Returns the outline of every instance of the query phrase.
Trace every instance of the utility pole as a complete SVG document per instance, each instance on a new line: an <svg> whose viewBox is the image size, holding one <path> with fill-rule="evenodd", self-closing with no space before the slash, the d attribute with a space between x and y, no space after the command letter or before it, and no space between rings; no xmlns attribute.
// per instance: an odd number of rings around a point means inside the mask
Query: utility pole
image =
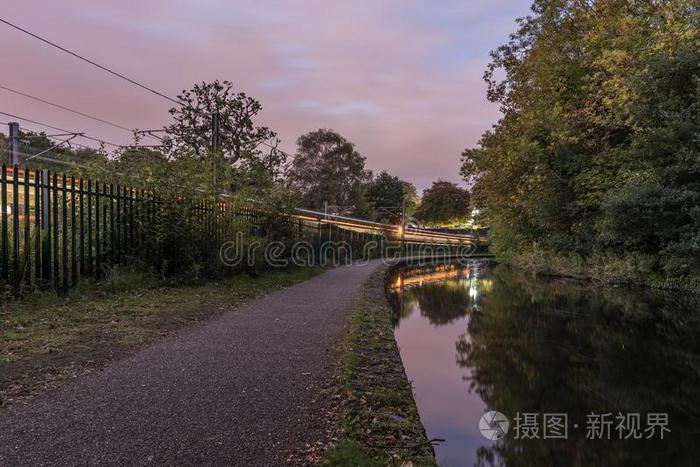
<svg viewBox="0 0 700 467"><path fill-rule="evenodd" d="M11 167L20 163L19 152L19 124L15 122L8 123L9 129L9 159Z"/></svg>
<svg viewBox="0 0 700 467"><path fill-rule="evenodd" d="M212 166L213 186L216 190L217 179L216 174L217 168L216 161L218 154L220 150L220 114L217 112L213 112L211 115L211 125L212 129L211 142L211 148L212 152L211 156L212 162Z"/></svg>

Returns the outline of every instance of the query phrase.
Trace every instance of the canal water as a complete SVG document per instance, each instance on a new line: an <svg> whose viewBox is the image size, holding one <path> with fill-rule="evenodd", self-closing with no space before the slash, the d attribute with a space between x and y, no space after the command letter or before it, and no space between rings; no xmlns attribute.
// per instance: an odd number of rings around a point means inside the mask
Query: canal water
<svg viewBox="0 0 700 467"><path fill-rule="evenodd" d="M445 439L434 448L440 466L686 466L700 466L700 299L693 295L623 287L602 288L575 281L539 279L498 266L475 262L467 266L445 265L427 268L409 268L396 272L387 287L395 315L395 335L408 378L412 381L417 405L429 438Z"/></svg>

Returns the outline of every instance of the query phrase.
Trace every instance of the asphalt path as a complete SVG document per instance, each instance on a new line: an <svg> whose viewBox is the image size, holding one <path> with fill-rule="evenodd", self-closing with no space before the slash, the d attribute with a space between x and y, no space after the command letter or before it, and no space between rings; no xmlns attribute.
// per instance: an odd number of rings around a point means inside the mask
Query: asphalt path
<svg viewBox="0 0 700 467"><path fill-rule="evenodd" d="M307 281L273 293L222 315L185 333L163 341L22 405L12 406L0 412L0 466L29 465L199 465L274 466L287 464L290 454L319 439L324 429L323 408L327 401L319 395L336 362L359 288L380 264L374 261L363 266L351 265L330 270Z"/></svg>

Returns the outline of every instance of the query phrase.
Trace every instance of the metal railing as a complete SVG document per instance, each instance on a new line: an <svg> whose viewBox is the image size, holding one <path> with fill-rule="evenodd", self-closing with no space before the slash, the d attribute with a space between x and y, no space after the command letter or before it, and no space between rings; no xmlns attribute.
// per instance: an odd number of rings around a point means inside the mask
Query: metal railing
<svg viewBox="0 0 700 467"><path fill-rule="evenodd" d="M3 165L0 182L0 283L18 292L37 286L48 286L64 290L74 285L83 277L102 278L110 266L134 259L149 260L148 256L158 254L149 236L153 233L150 228L161 213L161 203L155 195L135 188L51 173L47 170L22 169ZM237 210L227 203L204 200L180 200L187 204L195 225L200 231L199 244L191 247L200 250L203 256L215 261L218 257L218 245L225 238L233 236L234 220L240 218L253 222L256 215L252 210Z"/></svg>

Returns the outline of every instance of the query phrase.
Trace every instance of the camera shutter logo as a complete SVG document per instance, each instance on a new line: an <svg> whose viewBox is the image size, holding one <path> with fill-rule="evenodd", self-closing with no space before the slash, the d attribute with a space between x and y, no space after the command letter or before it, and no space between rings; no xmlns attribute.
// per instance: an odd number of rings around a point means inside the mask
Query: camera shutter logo
<svg viewBox="0 0 700 467"><path fill-rule="evenodd" d="M505 415L497 411L490 411L483 414L479 421L479 429L481 433L486 439L493 440L501 440L506 434L509 427L509 420Z"/></svg>

